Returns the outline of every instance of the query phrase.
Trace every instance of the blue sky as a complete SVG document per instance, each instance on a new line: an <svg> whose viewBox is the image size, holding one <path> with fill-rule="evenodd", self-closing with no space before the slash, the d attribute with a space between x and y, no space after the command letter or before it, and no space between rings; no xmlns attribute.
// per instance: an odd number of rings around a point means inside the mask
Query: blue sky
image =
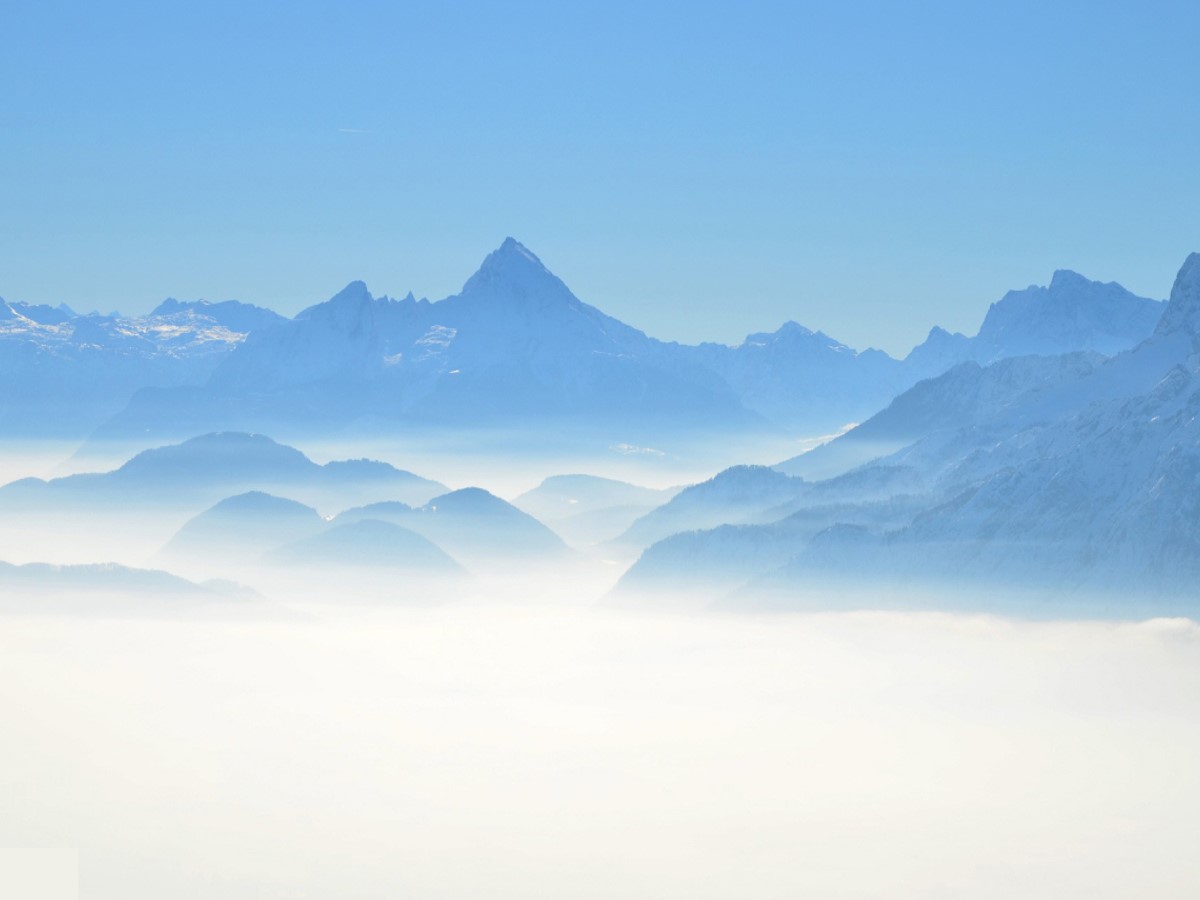
<svg viewBox="0 0 1200 900"><path fill-rule="evenodd" d="M455 292L487 253L510 233L530 247L586 301L665 339L733 341L791 318L850 343L904 353L934 324L974 332L989 302L1065 267L1162 297L1187 251L1200 249L1200 7L1194 3L1066 3L512 4L298 3L9 4L0 21L0 295L12 299L144 312L165 296L245 299L293 313L360 277L377 293L439 297Z"/></svg>

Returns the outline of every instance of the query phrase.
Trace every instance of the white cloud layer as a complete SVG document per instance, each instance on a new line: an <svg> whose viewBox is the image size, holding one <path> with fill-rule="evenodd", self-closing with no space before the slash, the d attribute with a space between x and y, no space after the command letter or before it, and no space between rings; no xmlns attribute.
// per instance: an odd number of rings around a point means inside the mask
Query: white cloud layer
<svg viewBox="0 0 1200 900"><path fill-rule="evenodd" d="M560 595L556 602L493 602L404 611L321 600L290 620L185 622L9 616L0 630L0 708L6 710L0 752L0 845L79 847L84 897L107 898L545 898L1105 898L1194 896L1200 888L1193 845L1200 793L1194 762L1200 747L1200 628L1185 620L1120 623L1031 623L950 615L684 616L588 609Z"/></svg>

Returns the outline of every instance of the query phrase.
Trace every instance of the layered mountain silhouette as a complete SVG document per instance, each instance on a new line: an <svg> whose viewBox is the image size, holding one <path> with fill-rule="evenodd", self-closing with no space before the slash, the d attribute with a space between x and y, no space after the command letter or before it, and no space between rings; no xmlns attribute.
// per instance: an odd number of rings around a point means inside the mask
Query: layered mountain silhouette
<svg viewBox="0 0 1200 900"><path fill-rule="evenodd" d="M1007 357L1030 355L1053 355L1075 351L1089 351L1108 356L1124 351L1152 334L1164 311L1165 303L1136 296L1118 284L1093 282L1070 270L1055 271L1048 287L1032 286L1020 291L1011 291L990 306L977 335L970 338L935 327L923 344L914 349L905 362L924 377L940 373L956 363L972 361L985 365Z"/></svg>
<svg viewBox="0 0 1200 900"><path fill-rule="evenodd" d="M327 528L328 523L315 509L293 500L258 491L250 491L223 500L188 521L162 549L157 558L169 567L173 564L188 566L200 565L237 567L257 563L266 554L284 545L311 537Z"/></svg>
<svg viewBox="0 0 1200 900"><path fill-rule="evenodd" d="M1037 405L1021 403L1086 377L1102 364L1105 358L1095 353L1078 352L1052 356L1032 356L1007 358L986 366L973 362L960 363L941 375L917 383L863 423L827 443L777 465L777 469L788 474L814 478L827 478L894 452L927 435L947 428L982 427L1007 415L1017 416Z"/></svg>
<svg viewBox="0 0 1200 900"><path fill-rule="evenodd" d="M127 507L172 505L179 503L214 502L235 492L285 486L293 496L351 500L364 494L396 496L418 502L445 490L441 484L381 462L369 460L336 461L320 466L295 448L278 443L263 435L232 432L202 435L177 444L143 451L115 470L106 473L80 474L49 480L25 478L0 487L0 512L27 507L43 509L60 502L100 506L117 502Z"/></svg>
<svg viewBox="0 0 1200 900"><path fill-rule="evenodd" d="M652 489L613 479L583 474L550 476L536 487L513 500L513 505L540 520L573 545L592 545L607 541L625 532L634 521L668 501L679 492L680 488Z"/></svg>
<svg viewBox="0 0 1200 900"><path fill-rule="evenodd" d="M1008 359L983 367L968 363L906 391L876 416L825 446L820 466L858 464L845 476L813 482L793 477L768 492L784 502L772 512L759 499L752 523L739 507L723 527L672 535L649 548L626 576L622 587L633 590L671 582L676 589L725 590L737 583L748 585L741 600L771 594L784 605L828 604L830 595L813 592L823 586L926 590L949 585L961 603L981 587L1050 591L1064 604L1083 596L1106 608L1129 611L1123 597L1158 598L1156 609L1190 609L1200 562L1200 254L1193 253L1179 272L1168 305L1150 335L1135 347L1108 358L1086 353ZM842 492L834 506L824 492L864 479L876 484L872 492ZM802 457L783 466L789 471L804 470Z"/></svg>
<svg viewBox="0 0 1200 900"><path fill-rule="evenodd" d="M295 501L256 490L227 498L189 520L161 550L155 560L192 569L205 567L231 570L259 565L317 566L326 565L403 568L450 573L461 571L460 561L474 567L525 566L532 562L563 561L570 553L561 539L538 520L481 488L468 488L442 493L418 507L399 501L381 501L348 509L330 520L322 517L315 509Z"/></svg>
<svg viewBox="0 0 1200 900"><path fill-rule="evenodd" d="M335 525L375 519L394 524L422 535L472 569L525 565L530 561L563 560L570 553L560 537L532 516L481 488L471 487L443 494L416 508L397 502L382 502L348 510L335 518Z"/></svg>
<svg viewBox="0 0 1200 900"><path fill-rule="evenodd" d="M305 568L393 569L425 574L460 575L463 571L460 565L431 541L414 531L393 523L377 519L359 519L338 524L267 553L264 558L266 563Z"/></svg>
<svg viewBox="0 0 1200 900"><path fill-rule="evenodd" d="M261 572L273 569L297 570L330 569L396 570L425 575L462 575L464 571L457 561L417 531L384 519L400 510L415 512L414 508L397 501L383 502L355 510L332 520L320 516L314 508L285 498L255 491L226 498L187 522L156 556L156 562L185 571ZM506 540L501 530L492 538L502 550ZM367 516L374 509L379 517Z"/></svg>
<svg viewBox="0 0 1200 900"><path fill-rule="evenodd" d="M0 305L0 373L22 389L8 394L2 433L86 433L105 418L99 437L172 441L208 431L253 431L299 437L453 428L579 431L608 438L697 431L716 434L776 429L819 435L865 419L910 385L965 361L983 364L1015 355L1088 351L1107 356L1133 346L1152 332L1163 305L1069 272L1056 272L1048 287L1011 292L991 307L976 338L936 330L903 361L876 350L859 351L791 321L772 333L753 334L740 344L687 346L656 340L580 301L533 253L511 237L487 258L458 294L437 302L373 296L361 281L288 320L246 304L167 301L143 318L77 316L69 310L11 304Z"/></svg>
<svg viewBox="0 0 1200 900"><path fill-rule="evenodd" d="M960 600L996 586L1072 596L1166 598L1154 608L1188 610L1200 554L1200 253L1186 259L1165 305L1069 272L1056 272L1049 286L1011 292L991 307L974 338L937 330L905 360L853 349L793 323L733 347L658 342L579 301L530 251L509 238L455 296L442 301L376 299L360 282L289 320L246 305L166 302L147 317L81 316L66 308L0 304L0 364L11 367L16 394L39 372L47 377L30 395L86 379L94 363L98 389L135 382L159 365L171 378L143 390L104 428L110 435L145 436L204 425L214 431L137 454L114 471L46 480L28 478L0 487L0 522L7 538L37 536L70 544L78 527L86 540L138 543L153 533L161 560L272 567L282 573L366 571L387 592L419 596L393 573L523 572L574 558L562 538L640 557L620 582L619 593L649 590L738 603L768 596L786 607L827 603L850 587L923 592L950 585ZM261 423L319 435L517 427L533 435L643 427L680 435L817 427L857 413L864 421L819 448L774 466L739 465L682 490L659 491L586 475L556 476L511 504L480 488L455 489L366 458L319 465L294 448L235 425ZM1 574L16 584L20 579L175 584L131 569L9 569ZM39 414L68 417L75 398ZM194 384L168 384L186 370Z"/></svg>
<svg viewBox="0 0 1200 900"><path fill-rule="evenodd" d="M82 600L94 603L104 599L120 601L122 610L129 610L129 600L147 600L151 603L143 608L166 612L177 611L179 601L248 600L255 596L253 591L235 583L220 581L193 582L161 570L135 568L113 564L56 565L42 563L12 564L0 561L0 611L43 611L57 607L47 605L46 600Z"/></svg>
<svg viewBox="0 0 1200 900"><path fill-rule="evenodd" d="M373 428L460 426L510 427L531 422L574 421L587 428L615 420L661 422L705 428L750 427L759 419L743 407L733 390L713 371L578 300L532 253L511 238L488 257L459 294L436 303L373 297L362 282L354 282L328 301L305 310L285 326L258 333L238 352L230 353L201 389L145 391L104 432L110 435L164 426L190 432L235 424L288 433Z"/></svg>

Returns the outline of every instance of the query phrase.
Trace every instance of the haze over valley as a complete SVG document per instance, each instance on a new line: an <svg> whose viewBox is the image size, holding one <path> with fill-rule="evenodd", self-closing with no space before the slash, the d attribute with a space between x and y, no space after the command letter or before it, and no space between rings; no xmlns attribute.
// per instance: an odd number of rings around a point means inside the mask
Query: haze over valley
<svg viewBox="0 0 1200 900"><path fill-rule="evenodd" d="M0 698L8 712L0 756L0 845L74 848L88 898L361 896L365 897L838 897L1183 896L1199 888L1187 848L1198 782L1187 773L1200 746L1195 587L1200 557L1200 253L1185 259L1168 300L1150 300L1067 271L993 302L973 337L934 329L905 359L849 347L792 321L734 346L662 343L582 302L525 247L508 238L454 296L438 302L373 296L360 282L290 318L247 304L166 301L149 316L89 315L11 302L0 306L0 364L6 374L0 502Z"/></svg>
<svg viewBox="0 0 1200 900"><path fill-rule="evenodd" d="M583 3L66 3L6 9L0 65L0 803L0 900L994 900L1184 900L1199 896L1200 776L1200 243L1197 4L1091 4Z"/></svg>

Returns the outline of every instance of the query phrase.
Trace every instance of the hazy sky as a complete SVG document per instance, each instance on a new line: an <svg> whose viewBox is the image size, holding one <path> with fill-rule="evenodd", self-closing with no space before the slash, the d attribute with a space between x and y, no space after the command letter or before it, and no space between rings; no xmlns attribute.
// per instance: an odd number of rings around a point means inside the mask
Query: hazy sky
<svg viewBox="0 0 1200 900"><path fill-rule="evenodd" d="M1200 116L1198 110L1200 8L1194 2L650 4L289 3L9 3L0 20L0 296L141 313L166 296L245 299L292 313L363 277L375 293L440 297L455 292L487 253L510 233L532 248L581 298L661 338L732 340L792 318L853 344L904 352L935 323L974 333L988 302L1067 267L1162 298L1186 252L1200 248Z"/></svg>

